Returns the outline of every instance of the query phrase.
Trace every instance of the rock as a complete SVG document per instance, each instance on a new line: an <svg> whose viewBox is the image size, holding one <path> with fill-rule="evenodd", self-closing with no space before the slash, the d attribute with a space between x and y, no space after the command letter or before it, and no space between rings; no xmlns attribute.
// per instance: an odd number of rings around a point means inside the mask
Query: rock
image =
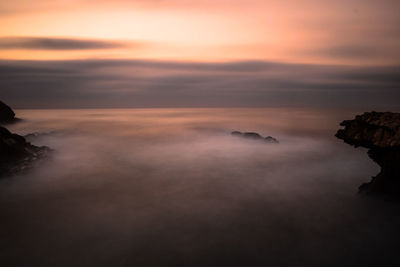
<svg viewBox="0 0 400 267"><path fill-rule="evenodd" d="M359 188L359 193L376 194L394 194L400 197L400 113L384 112L367 112L363 114L356 116L354 120L345 120L340 125L345 127L336 133L336 137L353 146L357 147L361 146L369 149L368 153L369 157L381 167L381 172L368 183L362 184Z"/></svg>
<svg viewBox="0 0 400 267"><path fill-rule="evenodd" d="M5 128L0 126L0 177L8 176L30 168L34 162L46 156L50 150L48 147L43 146L41 147L35 146L30 143L22 136L12 133ZM16 121L15 114L9 106L0 101L0 123L10 123Z"/></svg>
<svg viewBox="0 0 400 267"><path fill-rule="evenodd" d="M32 166L33 162L46 156L50 150L49 148L44 146L40 147L35 146L25 140L25 138L19 135L12 133L5 128L0 126L0 177L2 177L14 174L22 170L25 170Z"/></svg>
<svg viewBox="0 0 400 267"><path fill-rule="evenodd" d="M233 131L231 134L235 136L242 136L242 133L238 131Z"/></svg>
<svg viewBox="0 0 400 267"><path fill-rule="evenodd" d="M263 137L257 133L253 132L245 132L243 135L243 137L251 139L263 139Z"/></svg>
<svg viewBox="0 0 400 267"><path fill-rule="evenodd" d="M235 131L231 132L231 135L235 136L249 139L258 140L264 141L270 143L279 143L279 141L277 139L270 136L263 138L260 134L253 132L245 132L243 133L239 131Z"/></svg>
<svg viewBox="0 0 400 267"><path fill-rule="evenodd" d="M279 141L275 138L271 136L268 136L264 138L265 141L271 143L279 143Z"/></svg>
<svg viewBox="0 0 400 267"><path fill-rule="evenodd" d="M7 105L0 101L0 123L9 123L14 121L15 119L15 114L11 108Z"/></svg>

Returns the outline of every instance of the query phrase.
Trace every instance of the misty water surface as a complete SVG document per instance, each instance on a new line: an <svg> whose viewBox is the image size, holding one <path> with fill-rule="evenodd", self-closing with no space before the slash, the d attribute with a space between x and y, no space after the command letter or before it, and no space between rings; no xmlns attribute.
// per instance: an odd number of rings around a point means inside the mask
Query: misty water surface
<svg viewBox="0 0 400 267"><path fill-rule="evenodd" d="M54 149L52 156L27 173L1 180L0 185L1 235L0 254L1 266L357 266L398 266L397 248L400 244L398 225L400 221L399 208L395 203L363 197L356 194L358 186L380 170L368 157L364 148L354 149L333 137L341 120L351 118L357 113L350 111L287 109L271 109L188 109L18 110L16 114L24 120L9 127L12 131L22 135L37 132L38 136L29 140L35 145L46 145ZM257 132L265 136L271 135L280 140L280 144L269 144L230 136L232 130Z"/></svg>

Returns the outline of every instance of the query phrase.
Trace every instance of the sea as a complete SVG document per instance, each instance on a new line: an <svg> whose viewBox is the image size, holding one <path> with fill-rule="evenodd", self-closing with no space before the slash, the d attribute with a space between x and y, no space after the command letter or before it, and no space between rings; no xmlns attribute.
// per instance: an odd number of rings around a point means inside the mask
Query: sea
<svg viewBox="0 0 400 267"><path fill-rule="evenodd" d="M48 158L38 161L28 170L0 180L0 266L83 266L223 266L400 266L400 205L393 201L357 194L358 186L368 181L379 172L379 167L368 157L366 149L351 147L334 136L342 120L354 118L361 110L345 110L277 107L273 108L165 108L143 109L57 109L15 110L21 121L7 127L19 135L30 135L26 138L34 145L51 147L52 151ZM256 132L263 136L272 136L280 141L276 144L231 136L231 131Z"/></svg>

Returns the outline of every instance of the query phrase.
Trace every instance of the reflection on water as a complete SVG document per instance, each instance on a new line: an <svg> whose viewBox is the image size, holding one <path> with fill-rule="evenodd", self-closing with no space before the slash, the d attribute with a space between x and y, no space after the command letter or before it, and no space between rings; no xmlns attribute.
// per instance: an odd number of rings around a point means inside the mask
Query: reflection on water
<svg viewBox="0 0 400 267"><path fill-rule="evenodd" d="M273 109L174 109L100 110L19 110L18 114L24 121L9 128L22 135L33 132L48 133L32 138L33 144L49 146L55 150L53 157L28 173L0 181L1 237L0 259L8 266L268 266L290 266L397 265L396 248L399 238L399 211L396 204L374 200L356 195L357 186L379 171L378 167L368 159L364 149L353 149L333 137L340 121L353 116L355 112L346 112L279 108ZM273 135L281 142L277 145L230 137L232 130L259 132L263 136Z"/></svg>

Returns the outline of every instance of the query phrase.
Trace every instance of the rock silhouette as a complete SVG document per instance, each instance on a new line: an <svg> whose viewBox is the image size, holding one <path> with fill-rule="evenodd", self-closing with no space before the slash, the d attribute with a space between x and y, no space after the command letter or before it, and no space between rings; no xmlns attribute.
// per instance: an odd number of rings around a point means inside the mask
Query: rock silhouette
<svg viewBox="0 0 400 267"><path fill-rule="evenodd" d="M353 146L357 147L361 146L369 149L368 153L369 157L381 167L381 172L368 183L361 184L358 191L362 193L373 194L383 193L400 195L400 113L384 112L366 112L366 113L356 116L354 120L345 120L340 125L345 127L336 133L336 137Z"/></svg>
<svg viewBox="0 0 400 267"><path fill-rule="evenodd" d="M12 133L5 128L0 126L0 177L14 174L27 169L31 167L34 161L38 160L42 158L47 155L50 150L48 147L43 146L41 147L35 146L25 140L25 138L19 135Z"/></svg>
<svg viewBox="0 0 400 267"><path fill-rule="evenodd" d="M253 132L245 132L243 133L239 131L233 131L231 134L231 135L244 138L256 140L259 140L270 143L279 143L279 141L275 138L270 136L264 137L257 133Z"/></svg>
<svg viewBox="0 0 400 267"><path fill-rule="evenodd" d="M30 143L22 136L12 133L4 127L0 126L0 177L12 175L30 168L34 162L46 156L50 150L48 147L43 146L41 147L35 146ZM16 121L15 114L11 108L2 102L0 100L0 122L4 124Z"/></svg>
<svg viewBox="0 0 400 267"><path fill-rule="evenodd" d="M15 119L15 114L13 110L7 105L1 101L0 102L0 123L9 123L14 121Z"/></svg>

